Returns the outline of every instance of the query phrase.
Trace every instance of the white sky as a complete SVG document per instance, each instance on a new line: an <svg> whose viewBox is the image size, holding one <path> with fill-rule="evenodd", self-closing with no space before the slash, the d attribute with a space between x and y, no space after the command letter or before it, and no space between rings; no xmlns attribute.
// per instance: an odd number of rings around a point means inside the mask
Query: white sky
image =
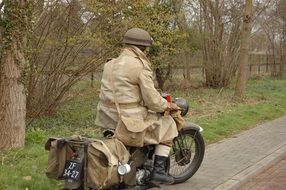
<svg viewBox="0 0 286 190"><path fill-rule="evenodd" d="M3 6L2 9L0 10L2 13L3 10ZM0 0L0 3L2 3L2 0Z"/></svg>

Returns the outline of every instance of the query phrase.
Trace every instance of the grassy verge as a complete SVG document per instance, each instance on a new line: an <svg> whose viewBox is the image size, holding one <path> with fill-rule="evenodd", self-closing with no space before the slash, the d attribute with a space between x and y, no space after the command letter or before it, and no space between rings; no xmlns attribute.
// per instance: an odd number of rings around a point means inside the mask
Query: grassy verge
<svg viewBox="0 0 286 190"><path fill-rule="evenodd" d="M224 89L211 89L201 88L190 92L181 90L174 92L178 96L182 96L189 99L191 110L187 119L199 124L205 129L203 134L208 144L233 135L241 131L253 127L258 124L281 116L286 114L286 80L275 80L267 77L260 79L254 79L249 81L247 89L247 97L243 100L238 100L233 98L234 91L232 88Z"/></svg>
<svg viewBox="0 0 286 190"><path fill-rule="evenodd" d="M44 142L51 136L69 136L73 134L78 134L96 137L97 132L94 128L94 122L98 92L96 87L91 89L88 83L80 83L77 87L72 90L69 96L74 97L64 103L64 104L55 116L51 118L43 118L32 123L27 130L26 137L26 145L24 149L15 151L5 152L0 152L1 163L0 170L0 189L15 190L21 189L28 190L48 190L59 189L62 187L61 183L47 178L44 173L45 166L47 159L47 153L44 149ZM189 114L185 119L193 121L203 126L204 130L203 134L208 144L233 135L242 130L247 129L265 121L273 119L286 114L286 80L275 80L267 78L256 80L250 80L248 86L247 98L243 101L233 99L233 89L208 89L204 88L192 89L179 89L171 91L174 96L187 98L189 100L191 107Z"/></svg>
<svg viewBox="0 0 286 190"><path fill-rule="evenodd" d="M265 79L263 80L256 80L250 81L248 88L247 99L242 102L238 102L234 100L231 100L232 92L230 89L230 93L225 92L226 97L219 101L218 106L224 105L225 108L217 110L215 115L208 117L203 118L199 117L195 120L200 124L206 129L205 137L208 142L213 142L222 139L246 129L253 127L258 124L281 116L286 114L286 81L280 80L275 80Z"/></svg>

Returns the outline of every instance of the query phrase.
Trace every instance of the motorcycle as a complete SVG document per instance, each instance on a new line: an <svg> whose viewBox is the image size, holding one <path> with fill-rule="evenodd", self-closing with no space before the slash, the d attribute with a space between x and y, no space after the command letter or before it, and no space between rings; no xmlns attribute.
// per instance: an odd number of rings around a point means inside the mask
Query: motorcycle
<svg viewBox="0 0 286 190"><path fill-rule="evenodd" d="M182 183L191 178L198 170L204 158L205 146L204 140L201 134L203 130L199 125L192 123L186 123L185 127L178 131L178 136L174 138L172 148L167 163L167 173L174 178L174 184ZM123 184L118 184L110 188L109 190L113 190L117 189L124 190L142 190L157 187L157 185L150 182L150 176L153 166L153 161L155 145L148 145L140 148L134 147L127 147L128 150L131 156L130 160L136 161L132 166L133 173L129 174L128 177ZM83 175L85 168L81 167L80 169L74 170L76 178L69 178L65 179L65 189L85 190L84 179L84 175ZM76 142L72 140L65 140L64 143L68 143L71 148L78 154L77 159L85 160L85 154L87 145L90 141L84 140L80 142ZM185 99L179 98L175 98L174 103L176 103L181 110L181 116L185 116L188 112L189 108L189 104ZM103 135L105 139L113 135L113 131L105 131ZM66 167L70 167L72 163L66 164ZM129 169L131 168L120 168L124 170ZM168 100L170 97L163 96ZM93 190L90 187L89 190Z"/></svg>

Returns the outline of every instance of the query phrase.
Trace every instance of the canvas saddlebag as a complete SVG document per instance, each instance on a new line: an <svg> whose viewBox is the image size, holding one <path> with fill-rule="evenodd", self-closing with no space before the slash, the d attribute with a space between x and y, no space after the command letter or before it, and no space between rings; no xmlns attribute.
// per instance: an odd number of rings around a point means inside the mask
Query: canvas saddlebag
<svg viewBox="0 0 286 190"><path fill-rule="evenodd" d="M125 145L133 147L143 147L144 145L144 141L145 135L149 126L143 119L121 116L121 120L117 121L119 122L115 130L115 137L125 144Z"/></svg>
<svg viewBox="0 0 286 190"><path fill-rule="evenodd" d="M123 143L113 137L112 139L100 140L96 140L88 145L87 158L86 173L85 179L86 179L85 183L87 187L95 189L105 189L115 185L119 184L123 181L123 177L119 175L117 170L119 166L128 163L129 159L130 159L130 155Z"/></svg>
<svg viewBox="0 0 286 190"><path fill-rule="evenodd" d="M45 149L49 151L48 162L46 169L46 173L47 177L55 179L63 179L61 180L69 179L73 179L74 181L78 181L81 179L81 175L75 175L81 173L84 166L85 148L90 142L92 140L78 136L73 136L68 138L49 138L45 145ZM71 164L75 162L77 167L72 169L68 169L68 164Z"/></svg>
<svg viewBox="0 0 286 190"><path fill-rule="evenodd" d="M45 149L49 151L48 160L48 161L45 173L46 173L47 177L55 179L59 179L61 176L63 172L65 166L66 156L66 148L64 139L58 138L49 138L45 145Z"/></svg>

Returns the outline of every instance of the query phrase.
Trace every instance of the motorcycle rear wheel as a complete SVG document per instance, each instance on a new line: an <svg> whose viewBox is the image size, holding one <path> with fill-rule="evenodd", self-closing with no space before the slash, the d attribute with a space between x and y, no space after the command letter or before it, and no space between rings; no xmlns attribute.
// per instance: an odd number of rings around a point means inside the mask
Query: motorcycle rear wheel
<svg viewBox="0 0 286 190"><path fill-rule="evenodd" d="M174 177L175 184L182 183L190 178L196 173L200 166L204 158L205 146L204 140L202 136L199 131L193 128L189 127L185 127L180 131L178 136L173 141L173 145L171 153L169 158L169 167L168 171L170 175Z"/></svg>

